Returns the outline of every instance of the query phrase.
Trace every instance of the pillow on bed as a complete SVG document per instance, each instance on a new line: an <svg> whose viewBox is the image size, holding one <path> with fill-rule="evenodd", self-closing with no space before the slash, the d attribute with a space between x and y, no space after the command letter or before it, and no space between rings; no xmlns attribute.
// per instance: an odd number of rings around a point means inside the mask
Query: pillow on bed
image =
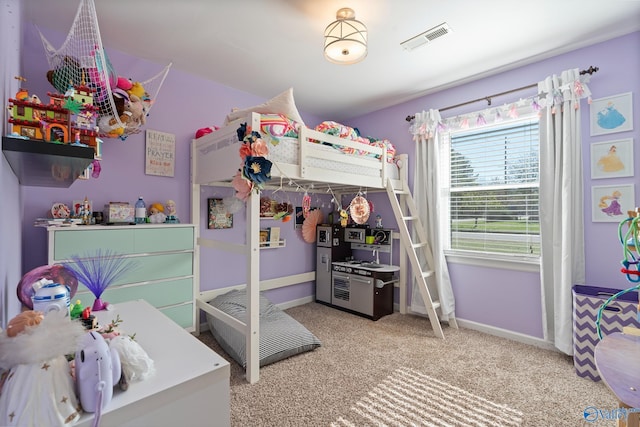
<svg viewBox="0 0 640 427"><path fill-rule="evenodd" d="M309 351L321 346L321 341L301 324L272 303L260 293L260 326L259 363L261 367L298 354ZM226 353L245 369L246 367L245 338L243 334L222 321L207 313L207 322L214 337ZM242 290L234 290L218 296L207 303L243 322L246 318L246 291Z"/></svg>
<svg viewBox="0 0 640 427"><path fill-rule="evenodd" d="M260 123L262 136L263 140L273 145L277 145L280 141L281 138L297 138L299 130L301 125L283 114L261 114L261 119Z"/></svg>
<svg viewBox="0 0 640 427"><path fill-rule="evenodd" d="M289 87L289 89L276 96L265 103L252 107L234 111L226 116L224 124L227 124L241 118L246 117L249 112L283 114L304 126L304 123L296 107L293 95L293 89Z"/></svg>

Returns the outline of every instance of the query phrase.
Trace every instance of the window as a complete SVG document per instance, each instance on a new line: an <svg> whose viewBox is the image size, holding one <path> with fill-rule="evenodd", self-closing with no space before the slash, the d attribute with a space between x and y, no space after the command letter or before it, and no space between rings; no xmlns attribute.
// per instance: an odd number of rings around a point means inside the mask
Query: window
<svg viewBox="0 0 640 427"><path fill-rule="evenodd" d="M443 195L446 213L443 217L446 222L448 240L444 248L459 254L511 256L539 258L540 252L539 200L539 128L537 115L489 126L478 127L471 130L453 131L443 136L442 181L446 190Z"/></svg>

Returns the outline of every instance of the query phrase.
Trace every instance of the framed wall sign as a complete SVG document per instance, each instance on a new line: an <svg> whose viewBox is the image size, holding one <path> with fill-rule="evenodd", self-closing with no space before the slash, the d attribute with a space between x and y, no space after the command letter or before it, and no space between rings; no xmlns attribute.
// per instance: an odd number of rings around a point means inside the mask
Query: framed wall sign
<svg viewBox="0 0 640 427"><path fill-rule="evenodd" d="M593 100L590 106L590 134L593 136L613 133L633 130L633 121L632 92L621 94Z"/></svg>
<svg viewBox="0 0 640 427"><path fill-rule="evenodd" d="M175 135L147 129L146 132L145 174L150 175L154 175L170 177L174 177L175 163Z"/></svg>
<svg viewBox="0 0 640 427"><path fill-rule="evenodd" d="M208 229L219 229L232 228L233 224L233 214L229 213L225 207L222 198L208 198Z"/></svg>
<svg viewBox="0 0 640 427"><path fill-rule="evenodd" d="M619 184L621 185L599 186L592 186L592 222L616 222L618 223L627 217L627 211L635 209L635 190L633 184Z"/></svg>
<svg viewBox="0 0 640 427"><path fill-rule="evenodd" d="M591 143L591 178L595 179L621 177L629 177L634 175L633 139L628 139Z"/></svg>

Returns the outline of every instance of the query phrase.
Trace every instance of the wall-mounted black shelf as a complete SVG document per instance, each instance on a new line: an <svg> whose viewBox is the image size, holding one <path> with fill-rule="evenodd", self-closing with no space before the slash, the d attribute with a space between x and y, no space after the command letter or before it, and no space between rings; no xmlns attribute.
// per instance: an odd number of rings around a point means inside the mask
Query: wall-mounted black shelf
<svg viewBox="0 0 640 427"><path fill-rule="evenodd" d="M18 179L21 185L32 186L68 188L84 171L90 165L94 158L94 148L64 144L59 144L37 140L25 139L8 136L2 136L2 148L4 155Z"/></svg>

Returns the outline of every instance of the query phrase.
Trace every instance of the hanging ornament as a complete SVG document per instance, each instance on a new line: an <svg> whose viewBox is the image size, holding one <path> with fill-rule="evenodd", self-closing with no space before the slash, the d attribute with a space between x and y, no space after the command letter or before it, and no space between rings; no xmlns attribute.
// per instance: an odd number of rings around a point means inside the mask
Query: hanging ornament
<svg viewBox="0 0 640 427"><path fill-rule="evenodd" d="M362 196L358 195L351 201L350 206L350 213L353 220L358 224L364 224L368 220L370 213L370 207L368 201Z"/></svg>
<svg viewBox="0 0 640 427"><path fill-rule="evenodd" d="M508 116L513 119L518 118L519 114L517 109L517 105L518 104L514 103L512 104L511 104Z"/></svg>
<svg viewBox="0 0 640 427"><path fill-rule="evenodd" d="M348 222L348 215L346 210L344 209L340 209L339 213L340 215L340 223L342 227L346 227Z"/></svg>
<svg viewBox="0 0 640 427"><path fill-rule="evenodd" d="M238 212L244 207L244 203L241 200L234 196L223 197L223 205L226 211L229 213L233 214Z"/></svg>
<svg viewBox="0 0 640 427"><path fill-rule="evenodd" d="M303 217L306 219L310 211L311 203L311 198L306 191L302 199L302 203Z"/></svg>
<svg viewBox="0 0 640 427"><path fill-rule="evenodd" d="M502 116L500 110L501 109L496 109L495 112L495 116L494 121L497 123L502 121Z"/></svg>
<svg viewBox="0 0 640 427"><path fill-rule="evenodd" d="M531 105L532 109L537 112L541 110L542 107L540 105L537 100L537 99L534 98Z"/></svg>

